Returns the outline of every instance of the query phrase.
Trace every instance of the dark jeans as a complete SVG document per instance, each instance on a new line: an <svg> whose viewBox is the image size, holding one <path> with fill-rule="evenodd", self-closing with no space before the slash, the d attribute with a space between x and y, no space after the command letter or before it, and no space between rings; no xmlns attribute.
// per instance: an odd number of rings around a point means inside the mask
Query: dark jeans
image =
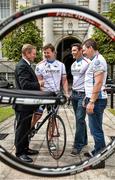
<svg viewBox="0 0 115 180"><path fill-rule="evenodd" d="M94 139L94 143L95 143L93 152L94 154L98 152L105 147L105 141L104 134L102 126L103 116L104 110L106 107L107 103L107 99L98 99L95 103L94 109L94 113L92 114L88 114L89 124L90 131ZM86 104L88 104L89 100L89 98L86 98Z"/></svg>
<svg viewBox="0 0 115 180"><path fill-rule="evenodd" d="M76 148L79 152L86 144L87 146L87 131L85 119L86 114L86 110L82 105L83 100L85 96L85 93L81 92L72 91L72 103L75 115L76 123L76 129L74 141L74 148Z"/></svg>
<svg viewBox="0 0 115 180"><path fill-rule="evenodd" d="M15 136L15 140L16 154L17 156L25 153L26 149L29 148L29 142L28 135L31 125L32 113L28 111L29 112L15 111L16 117L16 127Z"/></svg>

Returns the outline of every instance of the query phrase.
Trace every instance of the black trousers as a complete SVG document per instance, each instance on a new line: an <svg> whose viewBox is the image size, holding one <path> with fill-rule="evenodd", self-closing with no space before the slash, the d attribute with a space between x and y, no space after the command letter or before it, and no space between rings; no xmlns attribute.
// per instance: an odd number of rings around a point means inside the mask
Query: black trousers
<svg viewBox="0 0 115 180"><path fill-rule="evenodd" d="M17 156L22 155L20 154L24 154L26 149L29 148L29 143L28 134L30 130L31 126L31 124L32 116L33 112L27 111L23 112L25 111L15 111L16 117L16 124L15 139L16 155Z"/></svg>

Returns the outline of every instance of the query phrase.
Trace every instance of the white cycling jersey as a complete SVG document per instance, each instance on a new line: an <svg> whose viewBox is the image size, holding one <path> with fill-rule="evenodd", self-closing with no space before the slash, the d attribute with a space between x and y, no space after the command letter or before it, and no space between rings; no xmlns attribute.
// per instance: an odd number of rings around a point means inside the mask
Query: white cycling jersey
<svg viewBox="0 0 115 180"><path fill-rule="evenodd" d="M95 82L94 81L94 75L96 75L96 74L94 73L101 71L99 72L104 72L104 76L103 83L100 93L99 91L98 99L103 99L107 98L107 94L105 90L105 87L107 75L107 65L106 61L102 55L101 54L97 54L93 59L90 64L86 72L85 77L85 89L86 97L89 97L90 98L92 94L93 88ZM98 75L97 73L97 75L97 77Z"/></svg>
<svg viewBox="0 0 115 180"><path fill-rule="evenodd" d="M60 85L62 77L66 75L65 65L61 62L57 60L52 61L44 60L42 61L36 65L36 67L35 72L37 76L41 76L43 78L44 82L44 91L49 91L53 92L60 91Z"/></svg>
<svg viewBox="0 0 115 180"><path fill-rule="evenodd" d="M81 59L77 60L72 64L71 69L71 73L73 77L73 82L72 89L76 91L84 92L85 90L84 85L85 73L88 67L90 62L92 61L86 58L82 57Z"/></svg>

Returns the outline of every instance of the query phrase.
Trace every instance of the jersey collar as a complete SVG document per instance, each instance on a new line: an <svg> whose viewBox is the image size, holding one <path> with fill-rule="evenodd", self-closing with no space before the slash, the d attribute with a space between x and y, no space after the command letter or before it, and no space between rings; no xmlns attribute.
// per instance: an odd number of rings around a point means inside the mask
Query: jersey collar
<svg viewBox="0 0 115 180"><path fill-rule="evenodd" d="M78 60L77 58L76 61L77 63L81 61L83 58L81 56Z"/></svg>
<svg viewBox="0 0 115 180"><path fill-rule="evenodd" d="M56 60L50 60L52 61L48 60L46 61L51 64Z"/></svg>
<svg viewBox="0 0 115 180"><path fill-rule="evenodd" d="M99 53L100 52L95 52L97 53L93 56L91 56L93 57L89 59L92 61L95 57L98 57Z"/></svg>

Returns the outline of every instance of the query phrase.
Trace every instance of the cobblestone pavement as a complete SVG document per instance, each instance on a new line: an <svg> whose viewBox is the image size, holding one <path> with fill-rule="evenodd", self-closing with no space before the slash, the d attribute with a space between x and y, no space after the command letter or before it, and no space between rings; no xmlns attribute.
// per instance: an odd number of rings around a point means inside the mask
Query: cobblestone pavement
<svg viewBox="0 0 115 180"><path fill-rule="evenodd" d="M59 177L54 177L56 178L50 177L41 177L29 175L15 170L7 166L1 162L0 163L0 180L12 180L10 179L17 180L30 180L30 179L34 180L39 179L43 180L48 179L46 180L53 179L57 179L61 180L62 178L65 180L83 180L81 179L90 180L98 180L96 179L103 180L111 180L115 179L115 152L106 162L106 167L103 169L90 170L77 174L69 176ZM67 135L67 143L64 155L63 156L58 162L62 165L70 164L74 162L79 161L79 157L71 157L70 154L72 147L75 129L75 125L74 116L72 108L60 108L59 113L60 115L63 119L66 127ZM39 131L33 138L31 142L31 146L30 148L39 150L39 156L33 156L34 164L47 165L55 165L57 162L49 155L46 142L46 128L47 124L45 125L43 125L43 126ZM8 135L4 140L0 140L0 144L13 154L15 153L14 140L14 117L11 117L0 125L0 133L8 133ZM109 136L115 136L115 116L114 116L107 110L105 110L104 117L104 121L103 126L105 133L106 138L106 142L110 141ZM87 147L87 149L91 149L93 145L93 140L91 136L88 127L88 135L89 143ZM81 158L85 158L82 155ZM87 118L86 116L86 120L87 122Z"/></svg>

